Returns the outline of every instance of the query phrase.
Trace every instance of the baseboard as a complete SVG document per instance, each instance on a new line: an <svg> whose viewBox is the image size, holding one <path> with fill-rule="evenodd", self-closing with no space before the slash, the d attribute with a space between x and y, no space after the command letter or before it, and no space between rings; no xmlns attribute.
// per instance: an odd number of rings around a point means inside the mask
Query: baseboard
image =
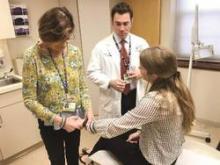
<svg viewBox="0 0 220 165"><path fill-rule="evenodd" d="M216 122L208 120L197 118L196 119L196 120L204 124L206 124L213 127L217 127L220 128L220 122Z"/></svg>

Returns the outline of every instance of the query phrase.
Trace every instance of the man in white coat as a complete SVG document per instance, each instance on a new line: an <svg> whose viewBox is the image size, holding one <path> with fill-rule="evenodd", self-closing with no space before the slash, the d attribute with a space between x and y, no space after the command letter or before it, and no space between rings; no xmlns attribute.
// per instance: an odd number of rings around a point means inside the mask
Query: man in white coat
<svg viewBox="0 0 220 165"><path fill-rule="evenodd" d="M131 109L135 107L137 101L144 95L145 89L145 85L143 80L141 80L141 76L139 70L139 55L142 50L149 47L147 42L142 38L130 33L130 31L133 19L133 13L129 6L125 3L121 3L112 8L111 14L112 24L113 33L104 39L97 43L92 51L92 55L90 59L87 71L88 78L97 85L99 86L100 92L99 118L107 118L118 117L122 115ZM126 83L123 79L121 75L120 68L120 64L121 60L120 53L121 46L120 41L125 39L125 48L129 57L129 61L128 72L130 80L130 91L127 95L123 93Z"/></svg>
<svg viewBox="0 0 220 165"><path fill-rule="evenodd" d="M87 73L88 78L98 86L99 86L100 92L99 118L112 118L119 117L136 106L136 102L140 100L144 94L146 86L144 81L141 79L141 75L139 69L139 55L142 50L149 47L148 43L142 38L130 33L130 31L133 19L133 12L128 4L121 2L113 7L111 11L111 17L113 33L104 39L97 43L92 51L92 55L89 62ZM122 160L127 158L122 156L121 152L128 152L122 155L129 155L130 158L136 159L138 155L134 155L133 149L129 148L135 148L134 144L129 143L120 143L127 140L130 134L137 130L133 130L117 137L111 139L107 139L101 138L99 140L95 145L91 153L92 154L99 150L107 150ZM126 150L120 151L125 148L127 148ZM123 146L125 144L128 146Z"/></svg>

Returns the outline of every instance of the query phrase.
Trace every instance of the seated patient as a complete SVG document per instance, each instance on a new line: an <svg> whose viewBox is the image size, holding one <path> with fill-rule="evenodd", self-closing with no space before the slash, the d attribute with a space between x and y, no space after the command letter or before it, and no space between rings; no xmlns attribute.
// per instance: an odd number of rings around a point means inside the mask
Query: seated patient
<svg viewBox="0 0 220 165"><path fill-rule="evenodd" d="M144 165L152 164L159 165L167 165L174 164L181 152L182 145L184 141L184 134L190 130L194 119L194 104L190 93L186 86L183 82L180 74L177 70L177 63L175 54L168 50L160 47L151 47L153 48L148 48L143 51L140 56L140 70L143 78L151 84L150 90L145 95L137 105L136 107L119 118L97 120L87 124L87 129L93 133L100 133L103 138L112 138L122 134L134 128L141 127L141 130L130 135L127 141L118 142L119 148L118 152L113 153L123 164L128 165L135 165L133 164ZM134 150L133 154L126 156L127 150L131 150L135 148L134 146L128 147L127 142L133 143L138 149ZM134 140L139 138L138 143ZM121 159L121 157L125 157L127 159Z"/></svg>

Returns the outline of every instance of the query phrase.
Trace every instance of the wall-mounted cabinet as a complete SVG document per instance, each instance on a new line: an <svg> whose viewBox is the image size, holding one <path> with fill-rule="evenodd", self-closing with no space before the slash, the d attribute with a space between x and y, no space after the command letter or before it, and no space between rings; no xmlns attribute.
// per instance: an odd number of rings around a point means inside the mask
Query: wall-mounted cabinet
<svg viewBox="0 0 220 165"><path fill-rule="evenodd" d="M0 39L14 38L15 36L15 35L12 19L10 11L9 3L8 0L1 0L0 5L0 14L1 18L0 35Z"/></svg>

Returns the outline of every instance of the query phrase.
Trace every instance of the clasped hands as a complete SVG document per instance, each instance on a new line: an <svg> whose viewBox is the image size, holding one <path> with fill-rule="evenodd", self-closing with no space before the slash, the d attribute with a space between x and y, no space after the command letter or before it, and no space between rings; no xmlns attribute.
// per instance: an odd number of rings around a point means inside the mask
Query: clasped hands
<svg viewBox="0 0 220 165"><path fill-rule="evenodd" d="M88 120L88 118L83 119L78 116L71 116L66 119L66 123L63 128L64 129L68 132L71 132L75 130L75 129L79 129L79 130L85 127L87 128L85 129L88 129L90 124L92 123L93 119L92 120ZM138 130L135 132L130 134L127 140L126 141L130 143L138 143L140 136L141 132ZM88 131L92 133L91 130L88 130Z"/></svg>
<svg viewBox="0 0 220 165"><path fill-rule="evenodd" d="M64 128L67 132L71 132L75 130L76 129L81 129L85 127L86 127L86 128L90 133L94 133L90 131L92 130L87 129L91 126L88 125L90 125L92 121L89 122L87 118L85 119L83 119L77 116L70 116L72 117L68 117L67 119L69 124L66 124L64 127ZM136 132L130 134L127 140L126 141L130 143L138 143L140 136L141 133L138 129Z"/></svg>
<svg viewBox="0 0 220 165"><path fill-rule="evenodd" d="M66 117L66 122L63 128L64 129L68 132L71 132L75 130L75 129L79 129L79 130L86 126L88 124L92 122L93 120L93 118L85 117L87 118L83 119L78 116L71 116L67 118Z"/></svg>

